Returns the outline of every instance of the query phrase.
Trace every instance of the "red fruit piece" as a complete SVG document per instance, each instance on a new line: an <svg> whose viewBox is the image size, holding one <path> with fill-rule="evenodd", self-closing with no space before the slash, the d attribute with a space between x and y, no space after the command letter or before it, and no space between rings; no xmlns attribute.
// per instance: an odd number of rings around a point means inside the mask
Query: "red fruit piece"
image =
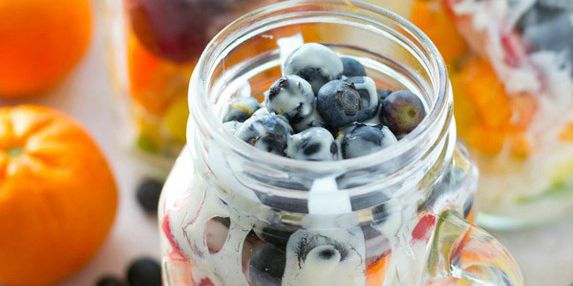
<svg viewBox="0 0 573 286"><path fill-rule="evenodd" d="M150 51L159 56L178 62L186 62L198 57L212 37L226 25L238 16L259 5L265 1L254 0L125 0L128 13L130 17L132 28L139 39Z"/></svg>
<svg viewBox="0 0 573 286"><path fill-rule="evenodd" d="M197 286L214 286L213 282L209 279L207 278L205 278L201 280Z"/></svg>
<svg viewBox="0 0 573 286"><path fill-rule="evenodd" d="M412 237L416 240L425 240L429 239L431 232L433 229L436 223L436 216L432 214L426 214L426 215L422 217L412 232Z"/></svg>
<svg viewBox="0 0 573 286"><path fill-rule="evenodd" d="M182 252L180 247L173 235L171 229L170 220L168 215L165 215L161 224L161 229L162 227L163 232L172 248L171 258L177 260L182 260L186 259L186 255Z"/></svg>
<svg viewBox="0 0 573 286"><path fill-rule="evenodd" d="M199 55L209 40L207 31L216 9L210 8L210 5L202 5L209 0L199 1L175 0L126 0L126 6L132 24L132 28L139 39L150 51L162 57L181 62L190 60Z"/></svg>

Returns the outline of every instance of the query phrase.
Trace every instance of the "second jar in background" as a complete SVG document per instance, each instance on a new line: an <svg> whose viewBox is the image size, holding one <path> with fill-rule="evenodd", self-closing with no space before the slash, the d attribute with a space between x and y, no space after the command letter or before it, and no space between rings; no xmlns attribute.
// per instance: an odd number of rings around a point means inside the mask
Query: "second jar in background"
<svg viewBox="0 0 573 286"><path fill-rule="evenodd" d="M401 2L401 13L422 29L438 47L447 64L453 86L456 116L460 138L466 143L477 159L480 172L478 203L481 213L478 220L486 226L499 229L510 229L539 224L562 218L573 211L573 76L573 23L570 19L573 14L573 1L443 0L413 0ZM392 1L378 0L380 6L393 5Z"/></svg>
<svg viewBox="0 0 573 286"><path fill-rule="evenodd" d="M110 30L110 38L111 71L119 95L120 112L127 124L123 139L128 147L144 160L146 169L154 175L161 176L166 175L185 142L185 132L188 113L187 94L189 80L197 59L211 38L230 22L250 10L280 0L229 0L225 1L205 0L196 1L174 0L127 0L123 1L108 1Z"/></svg>

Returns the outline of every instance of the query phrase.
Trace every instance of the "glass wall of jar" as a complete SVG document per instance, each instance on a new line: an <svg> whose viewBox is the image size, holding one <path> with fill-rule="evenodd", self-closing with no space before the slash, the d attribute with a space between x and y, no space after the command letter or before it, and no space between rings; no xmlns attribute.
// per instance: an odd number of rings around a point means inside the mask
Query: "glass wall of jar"
<svg viewBox="0 0 573 286"><path fill-rule="evenodd" d="M211 42L198 62L189 89L190 115L187 132L188 141L165 185L159 209L163 258L164 284L169 285L298 285L328 286L435 285L522 285L523 281L517 265L503 247L490 236L463 218L471 219L477 179L476 169L461 146L457 145L450 85L442 60L433 44L416 28L398 16L379 7L359 1L309 0L279 3L249 14L229 26ZM221 123L226 107L233 97L250 96L260 100L262 94L281 73L281 58L303 43L316 41L317 32L321 42L339 53L359 59L379 86L394 89L408 89L420 94L429 111L427 117L417 128L394 145L368 156L333 162L299 161L271 154L252 147L234 136ZM265 42L264 48L253 49L251 44ZM295 35L282 33L293 29L300 31Z"/></svg>
<svg viewBox="0 0 573 286"><path fill-rule="evenodd" d="M573 49L573 1L533 0L529 1L489 0L482 1L464 0L407 0L402 2L397 10L425 32L436 45L445 59L453 86L455 101L455 110L460 138L465 142L476 159L481 173L477 200L480 207L479 222L489 227L500 229L509 229L541 224L570 215L573 209L573 112ZM396 6L392 1L374 0L379 6Z"/></svg>
<svg viewBox="0 0 573 286"><path fill-rule="evenodd" d="M124 144L148 164L143 165L154 174L165 177L185 143L185 127L188 114L187 101L187 92L190 76L198 58L210 39L228 23L250 10L279 0L201 0L197 1L179 0L108 0L108 17L110 25L110 69L117 92L120 96L117 101L122 118L125 123L122 131Z"/></svg>

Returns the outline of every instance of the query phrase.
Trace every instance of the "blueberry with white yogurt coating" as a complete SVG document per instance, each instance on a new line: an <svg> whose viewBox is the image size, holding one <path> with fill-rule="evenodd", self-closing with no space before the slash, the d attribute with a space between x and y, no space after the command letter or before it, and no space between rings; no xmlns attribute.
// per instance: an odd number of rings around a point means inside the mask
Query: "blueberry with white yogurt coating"
<svg viewBox="0 0 573 286"><path fill-rule="evenodd" d="M366 76L366 71L364 66L358 61L352 58L348 57L341 57L341 60L343 64L343 75L347 77L364 76Z"/></svg>
<svg viewBox="0 0 573 286"><path fill-rule="evenodd" d="M338 159L338 146L332 134L326 129L319 127L313 127L290 137L286 153L288 157L299 160L314 161L332 161Z"/></svg>
<svg viewBox="0 0 573 286"><path fill-rule="evenodd" d="M252 114L260 108L260 105L257 100L251 97L241 97L233 100L229 105L227 111L223 120L224 124L225 122L234 121L243 122L249 118L250 118Z"/></svg>
<svg viewBox="0 0 573 286"><path fill-rule="evenodd" d="M350 77L346 80L354 85L355 89L359 92L361 99L362 112L357 121L362 121L367 120L375 116L378 111L380 101L376 86L374 80L369 77L363 76L357 76L355 77Z"/></svg>
<svg viewBox="0 0 573 286"><path fill-rule="evenodd" d="M394 92L384 99L382 103L380 115L380 121L389 128L397 136L406 135L416 128L426 115L426 111L422 101L417 95L407 90Z"/></svg>
<svg viewBox="0 0 573 286"><path fill-rule="evenodd" d="M313 112L308 116L299 122L291 124L296 133L297 132L301 132L309 128L314 127L326 127L326 124L318 112L316 108L316 99L313 108Z"/></svg>
<svg viewBox="0 0 573 286"><path fill-rule="evenodd" d="M317 94L321 87L330 81L341 78L343 71L343 65L338 55L331 49L323 45L316 43L309 43L303 45L291 53L284 62L283 69L285 75L297 75L309 82L311 85L315 94Z"/></svg>
<svg viewBox="0 0 573 286"><path fill-rule="evenodd" d="M230 133L235 134L240 127L241 127L243 123L238 121L228 121L223 124L224 128L230 132Z"/></svg>
<svg viewBox="0 0 573 286"><path fill-rule="evenodd" d="M344 159L356 158L370 154L380 150L390 145L394 144L398 141L394 135L386 126L380 125L369 125L361 123L354 123L354 125L346 130L342 136L340 144L341 152Z"/></svg>
<svg viewBox="0 0 573 286"><path fill-rule="evenodd" d="M295 75L286 75L277 80L265 94L265 105L269 111L284 116L293 124L298 123L309 116L313 112L314 108L315 96L311 86L307 81L300 77Z"/></svg>
<svg viewBox="0 0 573 286"><path fill-rule="evenodd" d="M317 263L330 261L337 264L339 262L348 256L348 250L340 243L324 235L307 233L292 242L296 251L295 254L300 263Z"/></svg>
<svg viewBox="0 0 573 286"><path fill-rule="evenodd" d="M236 135L241 139L257 148L277 155L284 156L288 141L289 136L293 133L292 129L288 122L284 117L263 111L255 113L252 117L245 121L241 127L237 130Z"/></svg>

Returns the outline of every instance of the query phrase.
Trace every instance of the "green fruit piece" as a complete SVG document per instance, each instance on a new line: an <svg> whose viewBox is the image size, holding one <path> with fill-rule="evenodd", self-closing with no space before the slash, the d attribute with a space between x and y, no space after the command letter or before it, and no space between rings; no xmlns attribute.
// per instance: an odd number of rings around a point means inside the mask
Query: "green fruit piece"
<svg viewBox="0 0 573 286"><path fill-rule="evenodd" d="M147 153L151 153L153 154L158 153L160 148L159 147L157 143L153 139L149 137L145 134L140 134L136 142L136 146L143 151Z"/></svg>
<svg viewBox="0 0 573 286"><path fill-rule="evenodd" d="M538 194L531 196L521 196L517 198L517 203L522 204L526 204L533 203L548 199L556 199L561 196L573 191L573 186L563 181L559 181L552 184L549 188L542 192Z"/></svg>

